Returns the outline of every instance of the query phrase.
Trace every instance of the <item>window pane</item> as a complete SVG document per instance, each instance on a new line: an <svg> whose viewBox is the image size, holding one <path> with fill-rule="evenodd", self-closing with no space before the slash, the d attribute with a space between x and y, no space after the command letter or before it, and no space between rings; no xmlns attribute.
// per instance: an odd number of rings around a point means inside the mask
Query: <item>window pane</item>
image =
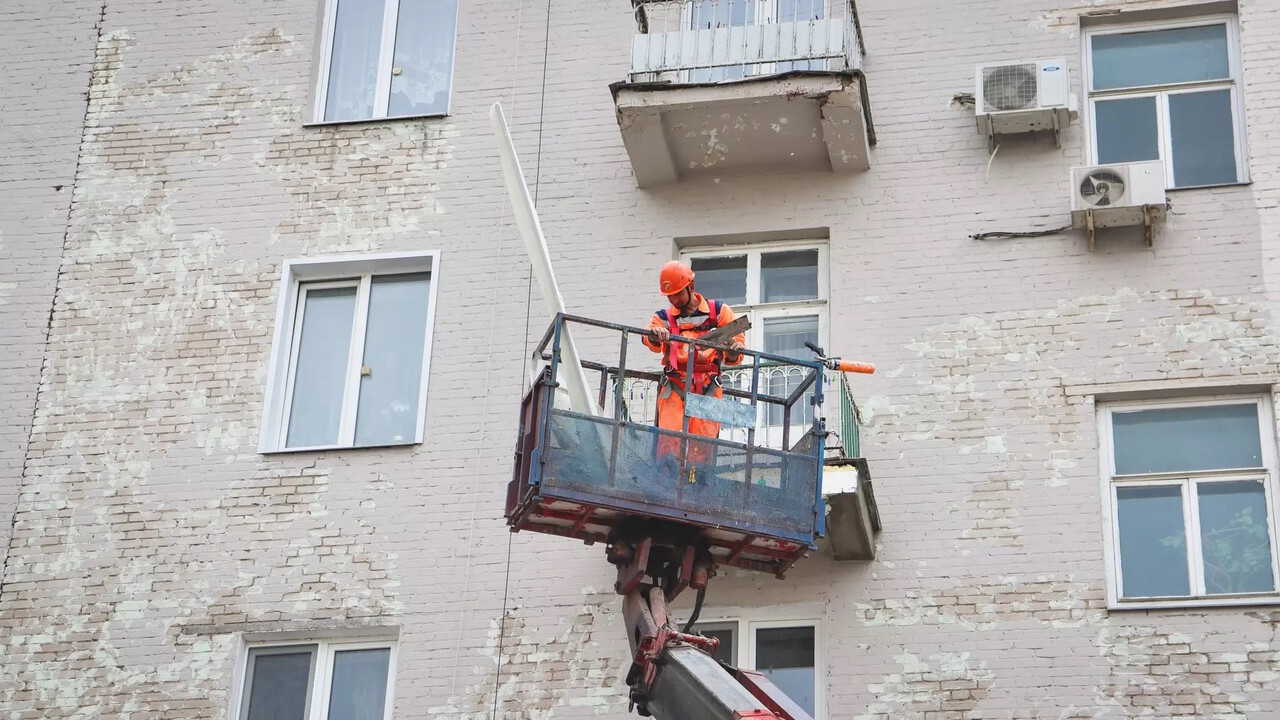
<svg viewBox="0 0 1280 720"><path fill-rule="evenodd" d="M821 19L826 16L825 10L826 0L777 0L778 23L798 22L803 23ZM797 70L827 70L827 61L822 59L775 63L771 72L779 73ZM798 52L805 54L814 54L813 39L806 40L800 39ZM795 31L798 38L805 38L806 29ZM789 33L794 31L783 31Z"/></svg>
<svg viewBox="0 0 1280 720"><path fill-rule="evenodd" d="M1229 78L1229 68L1226 26L1220 24L1197 27L1133 33L1098 35L1092 37L1093 88L1099 90Z"/></svg>
<svg viewBox="0 0 1280 720"><path fill-rule="evenodd" d="M693 0L691 9L691 29L706 29L731 26L741 26L750 23L754 24L756 15L755 0Z"/></svg>
<svg viewBox="0 0 1280 720"><path fill-rule="evenodd" d="M1199 518L1206 590L1211 594L1273 591L1274 587L1265 491L1260 481L1198 483Z"/></svg>
<svg viewBox="0 0 1280 720"><path fill-rule="evenodd" d="M815 315L765 319L763 326L763 352L802 359L813 358L812 352L803 344L807 341L818 344L819 317ZM791 366L761 369L762 385L768 393L777 396L786 396L802 383L806 369ZM812 421L812 407L807 399L812 396L813 387L807 394L793 405L790 419L792 426L807 424ZM772 403L767 405L766 423L773 426L781 426L783 422L783 407Z"/></svg>
<svg viewBox="0 0 1280 720"><path fill-rule="evenodd" d="M763 674L799 706L812 716L815 711L816 687L815 658L815 629L810 627L760 629L756 631L756 648L755 669Z"/></svg>
<svg viewBox="0 0 1280 720"><path fill-rule="evenodd" d="M390 654L390 648L343 651L335 652L332 684L329 706L328 720L380 720L384 718Z"/></svg>
<svg viewBox="0 0 1280 720"><path fill-rule="evenodd" d="M1231 183L1237 180L1231 92L1228 88L1210 91L1172 94L1168 96L1174 179L1176 187L1184 187Z"/></svg>
<svg viewBox="0 0 1280 720"><path fill-rule="evenodd" d="M1116 473L1125 474L1262 467L1262 460L1256 405L1248 404L1163 409L1113 413L1112 418Z"/></svg>
<svg viewBox="0 0 1280 720"><path fill-rule="evenodd" d="M250 685L246 720L303 720L306 716L313 650L308 649L297 652L270 654L251 651L252 675L249 681Z"/></svg>
<svg viewBox="0 0 1280 720"><path fill-rule="evenodd" d="M818 297L818 250L805 250L790 252L768 253L761 257L761 302L781 302L814 299Z"/></svg>
<svg viewBox="0 0 1280 720"><path fill-rule="evenodd" d="M1095 109L1098 160L1100 164L1128 162L1160 159L1155 96L1096 101Z"/></svg>
<svg viewBox="0 0 1280 720"><path fill-rule="evenodd" d="M389 116L441 114L448 111L451 75L453 62L457 0L400 0L395 43L389 109Z"/></svg>
<svg viewBox="0 0 1280 720"><path fill-rule="evenodd" d="M778 4L779 22L809 21L825 18L825 0L779 0Z"/></svg>
<svg viewBox="0 0 1280 720"><path fill-rule="evenodd" d="M370 375L361 377L355 440L356 445L412 442L416 436L430 285L429 273L374 278L371 283L363 362L371 371Z"/></svg>
<svg viewBox="0 0 1280 720"><path fill-rule="evenodd" d="M690 261L690 266L695 272L695 286L697 291L708 299L717 299L729 305L746 304L747 259L745 255L724 257L694 258Z"/></svg>
<svg viewBox="0 0 1280 720"><path fill-rule="evenodd" d="M337 444L341 414L356 295L356 288L350 287L306 291L304 286L303 315L286 443L286 447L306 447Z"/></svg>
<svg viewBox="0 0 1280 720"><path fill-rule="evenodd" d="M338 0L324 119L328 121L361 120L373 117L377 70L380 50L384 5L384 0Z"/></svg>
<svg viewBox="0 0 1280 720"><path fill-rule="evenodd" d="M720 644L714 654L714 658L720 661L736 667L738 663L736 657L736 649L734 641L734 631L730 628L720 628L718 629L700 629L700 632L707 637L713 637L720 640Z"/></svg>
<svg viewBox="0 0 1280 720"><path fill-rule="evenodd" d="M694 30L710 30L716 28L739 27L750 24L756 24L756 0L693 0L689 9L690 28ZM698 69L689 71L689 82L717 82L727 80L744 78L748 68L741 65L722 67ZM722 43L728 41L730 36L726 30L714 35L714 40L710 33L701 33L699 39L708 49L712 42Z"/></svg>
<svg viewBox="0 0 1280 720"><path fill-rule="evenodd" d="M1181 489L1177 486L1117 488L1119 536L1123 596L1127 598L1189 595L1189 584Z"/></svg>

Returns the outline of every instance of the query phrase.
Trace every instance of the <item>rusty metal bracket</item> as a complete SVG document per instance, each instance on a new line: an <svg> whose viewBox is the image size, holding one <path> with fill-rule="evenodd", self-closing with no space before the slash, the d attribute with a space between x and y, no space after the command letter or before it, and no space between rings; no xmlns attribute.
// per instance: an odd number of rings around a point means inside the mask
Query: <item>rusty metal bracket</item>
<svg viewBox="0 0 1280 720"><path fill-rule="evenodd" d="M609 557L612 563L617 556L617 579L615 583L615 590L618 594L627 595L636 589L646 573L650 550L652 546L652 538L644 538L634 546L629 558L621 553L615 554L611 552L615 546L611 546Z"/></svg>

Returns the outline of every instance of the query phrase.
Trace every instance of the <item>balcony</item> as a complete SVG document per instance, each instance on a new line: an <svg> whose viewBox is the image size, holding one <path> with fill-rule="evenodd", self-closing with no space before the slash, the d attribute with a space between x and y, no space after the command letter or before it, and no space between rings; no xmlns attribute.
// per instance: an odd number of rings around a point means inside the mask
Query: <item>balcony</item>
<svg viewBox="0 0 1280 720"><path fill-rule="evenodd" d="M850 173L869 169L874 132L861 69L862 43L854 0L632 0L636 25L629 79L611 86L622 135L639 187L651 187L699 176L719 176L764 170L809 170Z"/></svg>

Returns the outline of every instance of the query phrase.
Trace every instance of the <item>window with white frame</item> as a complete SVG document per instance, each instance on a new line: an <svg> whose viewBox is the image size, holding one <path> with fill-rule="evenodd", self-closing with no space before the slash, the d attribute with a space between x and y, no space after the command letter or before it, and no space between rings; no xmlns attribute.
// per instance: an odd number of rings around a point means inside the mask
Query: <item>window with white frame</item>
<svg viewBox="0 0 1280 720"><path fill-rule="evenodd" d="M1238 28L1236 16L1224 15L1136 26L1100 26L1085 33L1085 64L1090 116L1092 160L1099 164L1159 160L1164 162L1167 187L1174 188L1213 186L1247 181L1247 169Z"/></svg>
<svg viewBox="0 0 1280 720"><path fill-rule="evenodd" d="M324 33L314 116L317 122L337 122L447 114L450 106L458 0L324 0Z"/></svg>
<svg viewBox="0 0 1280 720"><path fill-rule="evenodd" d="M249 646L238 712L238 720L389 720L392 715L393 682L395 675L396 645L393 641L341 642L318 641L292 644L257 644Z"/></svg>
<svg viewBox="0 0 1280 720"><path fill-rule="evenodd" d="M823 693L821 688L819 624L817 620L761 620L732 619L698 624L698 631L707 636L719 639L720 643L714 658L738 668L760 672L809 715L820 720L825 714Z"/></svg>
<svg viewBox="0 0 1280 720"><path fill-rule="evenodd" d="M695 273L695 289L709 300L717 299L731 306L739 314L750 313L753 327L747 332L747 347L771 354L811 360L815 355L805 346L806 341L821 346L827 336L828 308L827 247L825 243L804 242L689 250L685 255ZM797 372L762 371L761 388L772 395L787 396L802 381ZM812 422L812 406L804 399L793 406L790 422L793 428L803 427ZM764 425L779 427L783 424L783 408L770 404L765 414Z"/></svg>
<svg viewBox="0 0 1280 720"><path fill-rule="evenodd" d="M286 262L283 280L261 442L262 452L398 445L422 442L436 284L433 280L438 258L433 254L401 254L355 259L328 259Z"/></svg>
<svg viewBox="0 0 1280 720"><path fill-rule="evenodd" d="M1099 406L1104 451L1102 461L1106 503L1109 514L1108 544L1111 605L1124 606L1246 603L1278 598L1277 555L1275 526L1276 450L1270 397L1264 395L1175 401L1112 403Z"/></svg>

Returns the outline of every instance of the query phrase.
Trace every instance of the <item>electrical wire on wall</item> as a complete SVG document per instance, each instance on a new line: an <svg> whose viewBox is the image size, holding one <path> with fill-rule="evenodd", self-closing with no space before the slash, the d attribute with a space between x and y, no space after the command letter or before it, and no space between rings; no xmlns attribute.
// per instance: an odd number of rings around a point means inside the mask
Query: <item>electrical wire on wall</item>
<svg viewBox="0 0 1280 720"><path fill-rule="evenodd" d="M1071 223L1063 226L1055 228L1021 231L992 231L979 233L971 235L970 238L976 240L1030 238L1042 237L1060 234L1072 228Z"/></svg>
<svg viewBox="0 0 1280 720"><path fill-rule="evenodd" d="M469 615L469 605L467 599L473 555L482 461L486 445L484 438L490 392L484 392L476 457L473 462L474 474L470 492L472 497L467 544L467 561L464 568L459 616L454 646L455 654L449 692L450 700L457 697L457 681L464 625ZM498 646L493 687L492 718L497 716L505 636L505 624L508 603L512 548L512 535L508 533L502 608L499 618ZM540 184L542 143L546 93L551 11L551 0L546 1L546 22L537 132L536 166L534 186L534 201L536 205ZM499 292L500 273L494 272L494 285L489 294L491 299L488 349L485 355L484 387L491 387L490 375L497 318L497 302L504 294ZM514 112L520 62L520 39L522 34L524 0L518 4L511 76L510 104ZM525 356L528 354L532 296L532 267L526 280ZM502 243L499 239L494 267L502 267ZM502 203L499 220L499 229L506 224L506 203ZM527 389L522 373L522 396ZM501 233L494 234L501 239Z"/></svg>
<svg viewBox="0 0 1280 720"><path fill-rule="evenodd" d="M539 197L544 131L551 20L552 0L546 0L542 70L540 83L533 191L533 204L537 207ZM514 534L507 533L508 542L505 561L502 605L499 617L498 642L495 664L491 718L497 719L505 645L505 631L508 607L513 543ZM529 356L533 271L531 265L526 278L526 312L522 364ZM511 91L514 118L516 80L520 62L519 43L522 25L523 0L521 0L517 12L517 24L512 73L513 83ZM529 390L527 373L522 370L521 398ZM473 487L473 506L479 494ZM504 203L501 224L505 224L505 207ZM456 676L458 663L455 655L454 671ZM491 294L495 299L500 295L496 290ZM474 511L471 525L474 533ZM450 695L455 696L452 687ZM477 478L479 473L477 462Z"/></svg>

